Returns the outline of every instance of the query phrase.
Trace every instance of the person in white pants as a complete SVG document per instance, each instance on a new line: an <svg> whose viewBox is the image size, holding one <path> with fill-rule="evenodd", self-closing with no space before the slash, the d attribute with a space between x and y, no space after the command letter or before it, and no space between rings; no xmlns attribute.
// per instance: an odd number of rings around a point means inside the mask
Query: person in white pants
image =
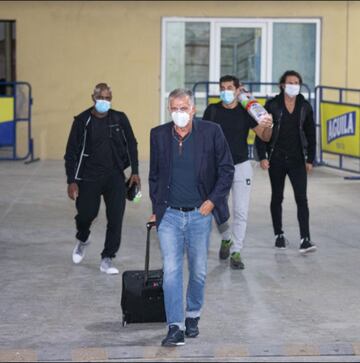
<svg viewBox="0 0 360 363"><path fill-rule="evenodd" d="M231 189L232 199L231 227L228 222L217 227L222 236L221 246L219 252L220 259L227 259L230 255L230 266L234 269L244 269L244 264L242 260L240 252L243 247L246 231L248 213L253 172L252 168L248 155L248 145L247 140L250 129L253 129L257 136L264 141L270 140L272 133L272 115L265 115L258 124L239 103L239 97L242 86L238 78L231 75L226 75L221 77L219 82L220 88L220 102L208 105L202 119L215 122L220 125L223 131L230 148L235 168L235 174L233 184Z"/></svg>

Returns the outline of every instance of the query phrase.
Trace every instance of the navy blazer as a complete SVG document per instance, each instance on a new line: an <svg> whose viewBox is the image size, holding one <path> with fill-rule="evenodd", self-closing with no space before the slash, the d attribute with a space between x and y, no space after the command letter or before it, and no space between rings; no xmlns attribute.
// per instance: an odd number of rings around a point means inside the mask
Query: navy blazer
<svg viewBox="0 0 360 363"><path fill-rule="evenodd" d="M192 131L194 139L195 152L194 155L198 190L203 201L208 199L212 201L215 206L212 212L217 223L221 224L227 221L229 217L229 211L227 199L233 181L234 173L234 166L230 150L221 128L217 123L194 119ZM171 179L172 157L172 137L173 122L169 122L152 129L150 135L150 155L149 188L150 196L152 203L152 210L156 217L157 228L168 206L169 192Z"/></svg>

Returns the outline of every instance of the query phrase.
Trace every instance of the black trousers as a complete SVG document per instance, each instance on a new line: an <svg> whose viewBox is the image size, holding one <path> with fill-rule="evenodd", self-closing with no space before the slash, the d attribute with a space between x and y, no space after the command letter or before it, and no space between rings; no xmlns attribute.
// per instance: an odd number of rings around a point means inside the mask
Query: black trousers
<svg viewBox="0 0 360 363"><path fill-rule="evenodd" d="M106 208L107 227L104 248L101 254L101 258L109 257L114 258L120 246L121 238L122 225L125 208L125 182L124 174L119 172L110 176L102 177L95 181L80 181L79 186L79 195L76 201L77 214L75 218L77 231L76 238L84 243L90 235L90 228L92 223L97 216L100 208L101 196L103 196Z"/></svg>
<svg viewBox="0 0 360 363"><path fill-rule="evenodd" d="M307 196L307 174L305 164L303 160L296 159L292 160L284 156L272 159L270 163L269 174L272 192L270 208L274 232L275 236L283 233L282 216L282 206L286 174L289 178L294 192L295 199L297 206L297 215L300 231L300 238L310 237L309 224L309 212Z"/></svg>

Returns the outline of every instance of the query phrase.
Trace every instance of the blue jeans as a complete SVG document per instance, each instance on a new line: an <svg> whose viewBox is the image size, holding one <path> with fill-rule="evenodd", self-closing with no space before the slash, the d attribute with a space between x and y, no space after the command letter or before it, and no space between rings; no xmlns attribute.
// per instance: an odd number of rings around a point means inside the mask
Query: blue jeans
<svg viewBox="0 0 360 363"><path fill-rule="evenodd" d="M158 231L163 262L164 276L163 286L164 292L164 298L167 321L168 325L178 325L180 329L184 329L183 288L183 272L184 256L185 250L187 255L189 274L186 299L186 317L200 317L204 299L208 251L211 228L212 215L205 216L201 215L198 209L190 212L183 212L168 208L159 226Z"/></svg>

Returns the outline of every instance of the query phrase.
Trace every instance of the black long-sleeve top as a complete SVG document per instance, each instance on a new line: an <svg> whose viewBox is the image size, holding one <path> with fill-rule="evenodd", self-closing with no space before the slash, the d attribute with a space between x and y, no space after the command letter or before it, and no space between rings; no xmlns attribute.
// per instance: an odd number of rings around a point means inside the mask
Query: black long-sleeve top
<svg viewBox="0 0 360 363"><path fill-rule="evenodd" d="M106 118L100 121L106 122L106 128L102 127L100 138L91 135L99 128L92 126L91 122L98 122L91 113L91 107L77 116L75 116L69 136L64 157L65 161L65 168L68 184L84 179L89 177L89 168L86 170L86 159L90 160L91 170L90 177L104 173L104 167L108 169L112 165L122 171L131 164L132 174L138 174L138 158L137 141L135 137L129 121L125 113L110 109ZM104 160L101 163L101 157L109 157L110 154L111 160ZM95 170L98 162L99 170ZM108 153L111 148L111 154ZM100 144L101 150L99 148Z"/></svg>
<svg viewBox="0 0 360 363"><path fill-rule="evenodd" d="M302 152L307 163L313 163L315 158L316 146L316 129L314 120L312 107L308 101L300 93L297 97L295 109L292 115L288 114L285 109L284 98L284 94L283 92L271 99L266 103L265 107L270 114L272 114L274 126L272 136L269 142L266 143L256 136L255 141L255 146L260 160L269 159L276 147L288 147L290 151L293 151L295 146L300 148L299 152ZM286 125L284 130L282 129L284 121L289 121L292 117L294 123L295 121L297 130ZM291 139L296 143L290 145Z"/></svg>

